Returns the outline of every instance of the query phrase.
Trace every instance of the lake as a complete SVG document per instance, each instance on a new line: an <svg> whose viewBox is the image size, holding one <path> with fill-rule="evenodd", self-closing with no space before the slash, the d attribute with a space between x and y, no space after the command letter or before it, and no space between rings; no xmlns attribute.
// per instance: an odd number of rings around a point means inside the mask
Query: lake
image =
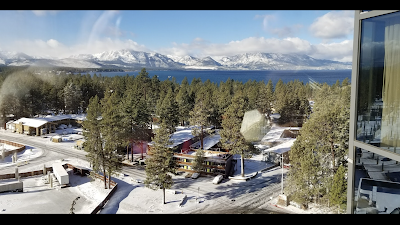
<svg viewBox="0 0 400 225"><path fill-rule="evenodd" d="M208 79L212 82L219 84L221 80L224 82L228 79L238 80L244 83L250 80L261 81L263 80L266 84L270 78L274 85L275 85L280 78L285 83L296 79L305 83L310 82L326 83L329 85L335 84L338 79L340 83L346 78L351 79L351 70L296 70L274 71L228 71L196 70L155 70L148 70L149 76L150 78L157 74L160 81L174 78L175 76L176 82L180 83L186 76L190 84L193 78L200 78L202 82L206 81ZM137 76L140 71L131 71L127 72L96 72L97 75L101 74L103 76L124 76L128 74L130 76ZM95 73L90 71L89 74L93 75Z"/></svg>

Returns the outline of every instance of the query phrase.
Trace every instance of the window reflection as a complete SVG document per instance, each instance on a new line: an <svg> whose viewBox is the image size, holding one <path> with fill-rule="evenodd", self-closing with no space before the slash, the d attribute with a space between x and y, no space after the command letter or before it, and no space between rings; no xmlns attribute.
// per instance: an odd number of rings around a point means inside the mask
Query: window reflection
<svg viewBox="0 0 400 225"><path fill-rule="evenodd" d="M355 184L354 197L354 214L399 214L400 206L400 164L396 161L366 150L357 148L356 153L355 180L354 179Z"/></svg>
<svg viewBox="0 0 400 225"><path fill-rule="evenodd" d="M391 151L396 152L400 146L400 75L400 13L393 13L387 15L366 19L362 21L359 78L357 106L357 140L377 146Z"/></svg>

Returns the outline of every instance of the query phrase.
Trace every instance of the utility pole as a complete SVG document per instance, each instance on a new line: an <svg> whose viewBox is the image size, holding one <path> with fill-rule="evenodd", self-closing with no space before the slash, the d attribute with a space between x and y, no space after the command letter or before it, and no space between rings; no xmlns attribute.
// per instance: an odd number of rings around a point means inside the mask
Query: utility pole
<svg viewBox="0 0 400 225"><path fill-rule="evenodd" d="M283 194L283 152L281 155L281 164L282 170L281 185L281 194Z"/></svg>

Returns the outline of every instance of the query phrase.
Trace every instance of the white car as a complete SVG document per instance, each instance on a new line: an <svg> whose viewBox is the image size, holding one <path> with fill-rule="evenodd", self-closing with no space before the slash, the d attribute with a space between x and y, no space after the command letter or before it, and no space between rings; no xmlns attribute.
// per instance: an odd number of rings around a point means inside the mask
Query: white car
<svg viewBox="0 0 400 225"><path fill-rule="evenodd" d="M223 175L218 175L213 179L212 183L214 184L218 184L222 181L223 177Z"/></svg>

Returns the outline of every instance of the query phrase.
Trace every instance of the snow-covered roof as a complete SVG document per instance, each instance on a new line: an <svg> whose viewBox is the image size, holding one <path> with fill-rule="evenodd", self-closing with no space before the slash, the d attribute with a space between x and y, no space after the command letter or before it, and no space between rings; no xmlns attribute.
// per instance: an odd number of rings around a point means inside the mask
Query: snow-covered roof
<svg viewBox="0 0 400 225"><path fill-rule="evenodd" d="M18 124L21 122L25 125L30 127L34 127L36 128L41 126L49 122L57 121L65 119L72 119L79 120L83 120L87 117L86 116L85 114L67 114L65 115L61 115L53 116L49 115L45 117L33 118L21 118L13 122L14 124Z"/></svg>
<svg viewBox="0 0 400 225"><path fill-rule="evenodd" d="M7 122L5 123L8 124L14 123L14 120L11 120Z"/></svg>
<svg viewBox="0 0 400 225"><path fill-rule="evenodd" d="M177 131L173 133L171 137L170 138L171 143L172 141L172 145L168 146L171 148L176 146L184 142L193 138L194 137L191 132L191 127L176 127Z"/></svg>
<svg viewBox="0 0 400 225"><path fill-rule="evenodd" d="M17 120L12 123L17 124L18 124L22 122L22 124L30 127L34 127L36 128L41 126L49 122L41 118L21 118Z"/></svg>
<svg viewBox="0 0 400 225"><path fill-rule="evenodd" d="M212 147L220 141L221 137L219 133L216 133L216 134L208 136L206 136L203 140L203 149L206 150L210 149ZM191 147L196 149L201 147L201 141L199 141L191 145Z"/></svg>
<svg viewBox="0 0 400 225"><path fill-rule="evenodd" d="M300 128L298 127L281 127L273 125L269 131L261 140L263 142L278 142L288 140L292 138L281 138L281 136L285 129L286 130L300 130Z"/></svg>
<svg viewBox="0 0 400 225"><path fill-rule="evenodd" d="M203 147L205 150L209 149L219 142L221 138L220 134L213 134L215 135L208 136L203 139Z"/></svg>
<svg viewBox="0 0 400 225"><path fill-rule="evenodd" d="M285 153L291 149L291 147L296 139L293 138L289 140L278 145L268 149L264 150L264 152L273 152L279 154Z"/></svg>

